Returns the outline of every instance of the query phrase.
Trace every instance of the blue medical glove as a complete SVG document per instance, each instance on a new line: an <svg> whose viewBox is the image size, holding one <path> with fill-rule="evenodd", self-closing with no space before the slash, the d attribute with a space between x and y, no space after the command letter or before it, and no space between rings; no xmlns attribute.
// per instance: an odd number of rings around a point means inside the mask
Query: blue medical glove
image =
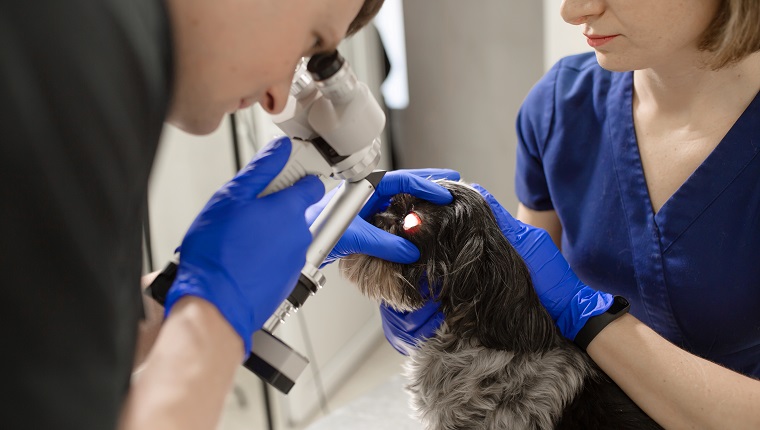
<svg viewBox="0 0 760 430"><path fill-rule="evenodd" d="M501 231L525 261L531 273L534 286L542 303L566 338L573 340L589 318L604 313L612 304L613 298L611 294L597 291L587 286L575 275L568 263L545 230L525 224L513 218L488 191L478 185L474 185L491 207Z"/></svg>
<svg viewBox="0 0 760 430"><path fill-rule="evenodd" d="M444 169L419 169L417 170L400 170L387 172L378 185L374 193L325 260L325 264L355 253L365 254L394 262L405 264L412 263L418 260L420 255L419 251L411 242L376 227L368 222L374 215L388 206L392 196L401 193L407 193L436 204L449 204L452 200L451 192L430 180L439 179L459 180L460 176L456 171ZM307 211L307 220L311 224L322 211L337 190L334 189Z"/></svg>
<svg viewBox="0 0 760 430"><path fill-rule="evenodd" d="M380 211L388 207L391 197L400 193L407 193L437 204L449 204L452 200L451 192L430 180L440 179L459 180L460 176L458 172L446 169L393 170L386 174L378 185L375 192L325 260L325 264L355 253L362 253L394 262L405 264L416 262L420 255L419 250L411 242L373 226L367 220ZM439 304L431 300L426 306L413 312L400 313L384 305L380 306L383 327L387 340L401 353L408 354L408 349L415 346L419 338L432 336L440 325L444 315L438 311ZM307 211L307 219L309 223L313 222L338 189L327 194L322 200Z"/></svg>
<svg viewBox="0 0 760 430"><path fill-rule="evenodd" d="M384 334L389 343L399 352L406 355L423 340L433 336L444 320L444 315L439 309L440 303L429 299L421 308L410 312L403 312L397 311L386 305L380 305L380 312ZM418 291L429 291L427 281L423 279Z"/></svg>
<svg viewBox="0 0 760 430"><path fill-rule="evenodd" d="M261 198L256 197L284 167L291 151L291 141L285 137L272 142L229 182L215 193L190 227L183 240L177 277L167 295L165 310L167 317L176 301L188 295L200 297L212 303L242 338L247 356L251 348L251 337L266 321L291 292L305 263L305 255L312 238L305 219L305 210L324 196L324 186L318 178L309 175L288 188Z"/></svg>

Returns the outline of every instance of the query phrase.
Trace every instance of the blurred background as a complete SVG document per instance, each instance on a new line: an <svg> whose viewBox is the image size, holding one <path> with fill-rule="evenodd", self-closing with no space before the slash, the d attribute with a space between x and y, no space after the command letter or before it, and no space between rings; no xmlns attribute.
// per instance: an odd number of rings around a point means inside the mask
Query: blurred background
<svg viewBox="0 0 760 430"><path fill-rule="evenodd" d="M589 50L579 29L563 22L559 15L560 0L476 0L387 0L375 22L339 47L360 79L366 82L385 107L388 120L383 139L383 159L380 169L442 167L458 170L465 181L483 184L510 211L518 206L514 195L515 119L521 102L538 79L561 57ZM279 429L283 430L361 428L394 429L419 428L410 416L401 374L405 357L393 350L384 339L376 306L340 277L335 267L326 267L327 285L275 333L312 362L287 396L265 386L256 376L241 367L219 429ZM162 268L169 260L191 222L210 196L263 145L281 133L257 105L227 118L213 135L193 137L167 125L151 179L145 227L145 272Z"/></svg>

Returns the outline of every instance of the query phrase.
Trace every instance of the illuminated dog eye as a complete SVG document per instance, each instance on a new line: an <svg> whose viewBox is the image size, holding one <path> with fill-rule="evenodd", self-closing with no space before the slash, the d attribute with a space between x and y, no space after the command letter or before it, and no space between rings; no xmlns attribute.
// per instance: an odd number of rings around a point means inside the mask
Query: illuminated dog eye
<svg viewBox="0 0 760 430"><path fill-rule="evenodd" d="M403 224L403 230L409 232L417 228L422 224L422 221L418 214L414 212L409 212L404 219Z"/></svg>

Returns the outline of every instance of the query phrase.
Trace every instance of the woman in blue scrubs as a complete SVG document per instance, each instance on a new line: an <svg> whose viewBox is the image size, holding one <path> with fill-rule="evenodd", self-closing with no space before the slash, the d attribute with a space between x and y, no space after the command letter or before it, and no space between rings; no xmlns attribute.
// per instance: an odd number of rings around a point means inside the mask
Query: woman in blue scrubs
<svg viewBox="0 0 760 430"><path fill-rule="evenodd" d="M760 184L760 6L757 1L689 1L565 0L561 6L564 20L580 27L595 52L566 58L553 67L530 92L516 121L519 135L516 188L520 204L516 218L547 230L581 280L592 288L625 297L631 302L630 314L664 338L685 351L746 375L760 378ZM685 374L697 371L701 366L686 363L673 369ZM686 423L673 414L659 423L679 427ZM630 372L633 384L629 389L639 391L642 375ZM662 397L648 393L644 401L663 402ZM640 365L652 377L663 377L655 369ZM619 342L627 342L631 335L622 333ZM696 384L694 388L709 390L713 387Z"/></svg>
<svg viewBox="0 0 760 430"><path fill-rule="evenodd" d="M668 340L696 354L746 374L760 377L760 212L760 54L755 53L729 65L710 63L711 56L697 49L702 31L709 23L718 1L689 2L678 8L673 1L632 2L619 0L584 2L596 9L583 8L574 1L565 1L562 13L568 22L580 24L596 52L565 58L552 68L527 97L518 118L517 195L521 203L516 218L548 230L579 277L591 286L629 298L632 314ZM635 12L655 10L657 18L636 20ZM754 22L756 37L760 37L760 23Z"/></svg>
<svg viewBox="0 0 760 430"><path fill-rule="evenodd" d="M583 346L592 358L637 404L665 428L760 428L760 328L760 138L760 3L756 0L562 0L562 18L581 29L595 53L564 58L534 87L522 107L517 123L519 137L516 187L520 203L516 221L483 189L504 232L531 269L538 296L565 335ZM403 314L382 307L384 330L389 341L400 350L434 334L442 318L434 302L417 311ZM630 300L630 314L615 306L622 303L614 294Z"/></svg>

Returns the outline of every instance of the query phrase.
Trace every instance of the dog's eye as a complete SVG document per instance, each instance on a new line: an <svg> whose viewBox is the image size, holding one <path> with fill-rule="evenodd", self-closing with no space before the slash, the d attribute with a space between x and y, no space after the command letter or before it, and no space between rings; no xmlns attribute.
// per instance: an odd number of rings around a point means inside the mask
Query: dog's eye
<svg viewBox="0 0 760 430"><path fill-rule="evenodd" d="M418 214L414 212L409 212L411 213L407 214L403 221L403 230L407 232L407 233L411 233L419 228L422 224L422 220Z"/></svg>

